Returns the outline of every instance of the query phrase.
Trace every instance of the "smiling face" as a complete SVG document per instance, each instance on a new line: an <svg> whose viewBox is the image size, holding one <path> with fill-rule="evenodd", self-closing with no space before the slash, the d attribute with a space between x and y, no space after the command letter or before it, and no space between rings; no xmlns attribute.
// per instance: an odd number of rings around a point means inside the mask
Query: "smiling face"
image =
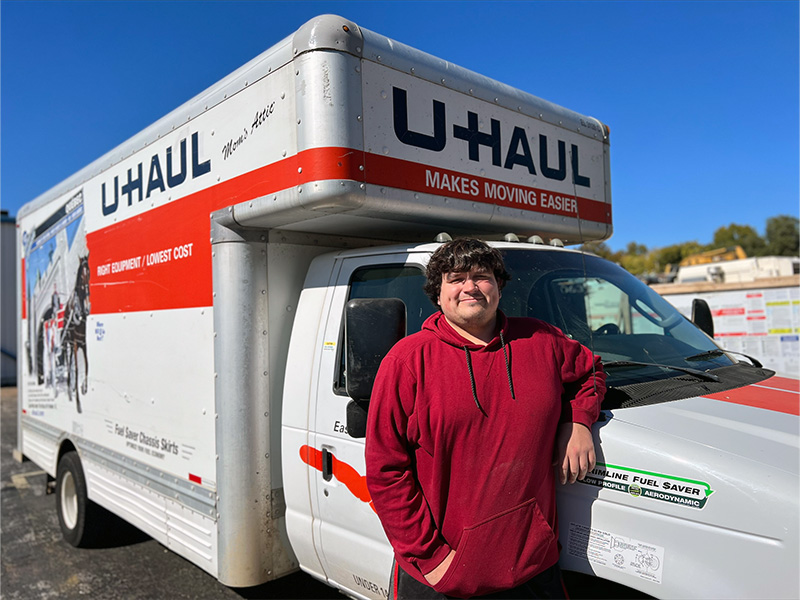
<svg viewBox="0 0 800 600"><path fill-rule="evenodd" d="M461 332L466 332L470 338L476 338L484 343L488 343L494 335L498 306L501 294L497 280L492 272L481 267L474 267L467 272L450 272L442 274L442 282L438 302L445 317L451 325Z"/></svg>

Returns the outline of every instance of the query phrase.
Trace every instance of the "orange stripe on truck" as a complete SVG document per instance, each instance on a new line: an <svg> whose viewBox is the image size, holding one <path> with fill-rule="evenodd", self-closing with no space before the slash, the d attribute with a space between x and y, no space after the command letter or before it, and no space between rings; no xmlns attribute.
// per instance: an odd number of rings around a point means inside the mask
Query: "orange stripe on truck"
<svg viewBox="0 0 800 600"><path fill-rule="evenodd" d="M335 478L346 486L347 489L357 498L363 502L367 503L373 511L375 510L371 500L371 496L367 488L366 481L366 476L359 474L357 470L347 463L338 459L335 455L331 454L332 462L332 473ZM303 445L300 449L300 456L303 462L321 472L323 469L321 450L316 449L307 445Z"/></svg>
<svg viewBox="0 0 800 600"><path fill-rule="evenodd" d="M92 314L102 314L212 306L210 214L223 208L314 181L350 180L440 195L443 190L430 188L428 171L435 170L441 186L447 180L446 195L501 206L507 206L529 211L567 216L603 223L611 223L610 204L586 198L552 194L542 189L511 185L497 181L342 147L312 148L285 159L265 166L87 234L91 275L90 291ZM467 180L471 182L467 190L462 184Z"/></svg>
<svg viewBox="0 0 800 600"><path fill-rule="evenodd" d="M773 377L760 383L728 391L705 395L703 397L742 405L755 407L800 416L800 381L781 377Z"/></svg>
<svg viewBox="0 0 800 600"><path fill-rule="evenodd" d="M90 291L92 314L203 307L212 305L212 269L210 235L210 214L219 209L312 181L364 178L358 167L363 163L363 153L346 148L317 148L269 165L87 234L91 275Z"/></svg>

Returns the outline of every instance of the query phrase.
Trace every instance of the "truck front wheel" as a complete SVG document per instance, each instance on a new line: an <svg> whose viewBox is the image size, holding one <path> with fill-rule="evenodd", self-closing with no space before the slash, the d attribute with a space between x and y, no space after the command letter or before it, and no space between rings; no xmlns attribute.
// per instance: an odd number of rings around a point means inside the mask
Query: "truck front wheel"
<svg viewBox="0 0 800 600"><path fill-rule="evenodd" d="M58 464L56 483L56 496L57 510L60 527L65 540L74 547L90 547L97 542L102 528L103 511L100 507L88 499L85 478L80 459L76 451L71 451L64 454Z"/></svg>

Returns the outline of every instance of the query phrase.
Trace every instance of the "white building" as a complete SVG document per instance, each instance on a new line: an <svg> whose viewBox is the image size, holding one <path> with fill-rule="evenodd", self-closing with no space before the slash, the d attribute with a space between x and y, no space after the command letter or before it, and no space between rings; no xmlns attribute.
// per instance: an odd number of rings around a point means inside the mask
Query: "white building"
<svg viewBox="0 0 800 600"><path fill-rule="evenodd" d="M16 291L16 230L15 219L4 210L0 214L0 338L2 350L2 385L14 385L16 381L17 336L16 319L17 304Z"/></svg>

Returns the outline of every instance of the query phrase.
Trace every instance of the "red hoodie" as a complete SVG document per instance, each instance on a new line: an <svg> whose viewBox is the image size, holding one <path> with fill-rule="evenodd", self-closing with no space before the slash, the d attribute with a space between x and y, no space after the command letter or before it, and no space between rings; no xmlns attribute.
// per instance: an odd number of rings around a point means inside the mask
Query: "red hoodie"
<svg viewBox="0 0 800 600"><path fill-rule="evenodd" d="M605 377L598 359L588 349L563 335L559 329L537 319L498 317L500 333L485 347L461 338L439 311L426 320L421 331L400 341L386 356L377 375L370 404L366 445L367 484L376 510L402 569L427 586L424 576L440 564L452 549L457 549L453 562L435 589L449 596L468 597L514 588L558 562L554 469L551 465L558 423L572 421L590 427L597 419L605 389Z"/></svg>

